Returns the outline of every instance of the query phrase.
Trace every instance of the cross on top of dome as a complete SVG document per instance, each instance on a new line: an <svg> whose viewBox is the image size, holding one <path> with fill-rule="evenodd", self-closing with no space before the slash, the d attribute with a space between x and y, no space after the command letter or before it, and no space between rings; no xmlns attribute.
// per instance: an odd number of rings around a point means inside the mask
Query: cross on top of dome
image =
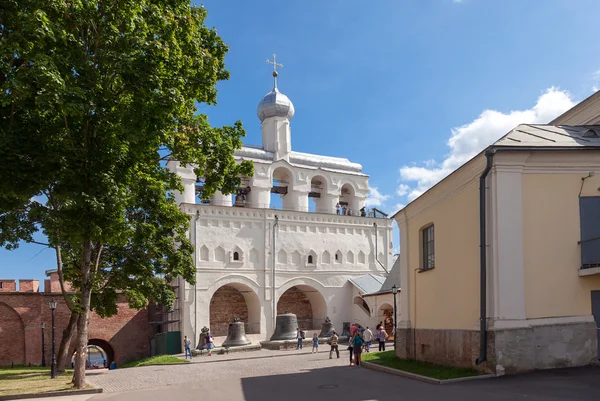
<svg viewBox="0 0 600 401"><path fill-rule="evenodd" d="M257 114L261 122L270 117L284 117L290 120L293 118L295 112L294 107L289 98L278 90L277 85L277 78L278 76L277 67L283 68L283 64L277 63L276 54L273 54L273 61L269 60L266 60L267 63L273 65L273 73L274 83L273 90L265 95L258 106Z"/></svg>

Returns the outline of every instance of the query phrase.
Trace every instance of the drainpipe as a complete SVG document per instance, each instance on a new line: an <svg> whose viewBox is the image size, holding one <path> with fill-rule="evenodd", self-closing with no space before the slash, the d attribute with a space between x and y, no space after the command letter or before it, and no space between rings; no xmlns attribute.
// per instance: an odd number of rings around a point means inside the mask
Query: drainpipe
<svg viewBox="0 0 600 401"><path fill-rule="evenodd" d="M278 215L274 215L275 221L273 225L273 235L272 258L272 281L271 285L272 299L272 307L273 311L272 314L273 326L272 326L275 331L276 319L276 311L275 288L275 275L276 253L276 230L278 226Z"/></svg>
<svg viewBox="0 0 600 401"><path fill-rule="evenodd" d="M194 348L196 348L198 344L196 344L197 334L197 261L198 257L197 242L197 222L200 216L200 212L201 211L197 210L196 217L193 222L194 238L193 248L194 250L194 262L196 282L194 285Z"/></svg>
<svg viewBox="0 0 600 401"><path fill-rule="evenodd" d="M487 262L486 221L486 179L493 165L493 157L496 150L490 148L485 154L487 163L485 168L480 177L479 194L479 206L480 214L479 218L480 224L480 354L476 361L477 366L487 360L487 309L487 279L486 275L487 271L486 260Z"/></svg>
<svg viewBox="0 0 600 401"><path fill-rule="evenodd" d="M389 271L386 268L378 258L378 231L377 227L378 227L376 222L374 222L373 225L375 229L375 258L376 260L386 273L387 274L389 275Z"/></svg>

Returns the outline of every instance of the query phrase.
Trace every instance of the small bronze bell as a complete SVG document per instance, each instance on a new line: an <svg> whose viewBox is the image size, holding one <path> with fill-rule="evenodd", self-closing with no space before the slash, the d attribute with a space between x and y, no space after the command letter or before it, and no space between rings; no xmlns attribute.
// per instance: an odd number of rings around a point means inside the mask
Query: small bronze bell
<svg viewBox="0 0 600 401"><path fill-rule="evenodd" d="M321 338L328 338L332 336L332 332L334 331L334 327L331 321L327 316L325 320L326 321L322 324L322 328L320 333L318 337Z"/></svg>

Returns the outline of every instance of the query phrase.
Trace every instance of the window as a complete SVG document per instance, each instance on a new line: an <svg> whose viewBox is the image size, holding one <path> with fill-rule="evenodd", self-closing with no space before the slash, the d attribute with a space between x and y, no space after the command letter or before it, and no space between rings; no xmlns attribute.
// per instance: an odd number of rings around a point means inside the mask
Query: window
<svg viewBox="0 0 600 401"><path fill-rule="evenodd" d="M422 233L423 259L422 270L429 270L435 268L434 245L434 227L435 226L431 225L423 229Z"/></svg>
<svg viewBox="0 0 600 401"><path fill-rule="evenodd" d="M308 255L308 264L314 264L313 257L313 255Z"/></svg>
<svg viewBox="0 0 600 401"><path fill-rule="evenodd" d="M4 288L3 287L3 282L0 282L0 289Z"/></svg>
<svg viewBox="0 0 600 401"><path fill-rule="evenodd" d="M233 256L233 260L235 261L239 261L240 260L239 255L239 253L238 252L234 252Z"/></svg>
<svg viewBox="0 0 600 401"><path fill-rule="evenodd" d="M581 236L580 240L581 252L581 269L596 267L600 267L600 196L580 197L580 226Z"/></svg>

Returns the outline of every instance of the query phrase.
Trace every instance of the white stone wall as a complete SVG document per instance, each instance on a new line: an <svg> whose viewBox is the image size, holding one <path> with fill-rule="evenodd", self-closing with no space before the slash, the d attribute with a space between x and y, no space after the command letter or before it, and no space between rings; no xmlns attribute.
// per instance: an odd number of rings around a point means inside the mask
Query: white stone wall
<svg viewBox="0 0 600 401"><path fill-rule="evenodd" d="M370 273L382 275L384 271L375 259L375 230L373 223L378 225L377 245L380 261L389 271L392 262L391 245L391 220L300 212L185 204L181 206L192 218L191 240L196 244L197 282L195 297L193 286L186 284L183 290L184 298L182 316L183 333L197 340L199 329L206 325L210 327L209 314L212 295L223 285L232 285L243 293L249 310L249 324L265 338L269 338L273 330L272 264L273 258L273 228L276 214L278 219L275 244L275 299L279 299L284 292L295 285L312 289L309 297L322 297L325 307L325 316L320 316L324 311L315 311L315 305L319 302L313 302L313 313L321 318L329 316L337 329L341 331L343 321L353 321L353 287L347 279ZM233 253L238 252L240 261L234 260ZM314 263L307 262L310 254Z"/></svg>

